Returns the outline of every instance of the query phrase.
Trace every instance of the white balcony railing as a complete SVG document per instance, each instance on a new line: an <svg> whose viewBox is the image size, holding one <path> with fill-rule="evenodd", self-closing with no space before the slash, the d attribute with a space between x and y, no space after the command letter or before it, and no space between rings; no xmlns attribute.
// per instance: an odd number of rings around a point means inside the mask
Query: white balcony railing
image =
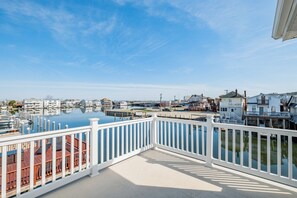
<svg viewBox="0 0 297 198"><path fill-rule="evenodd" d="M212 117L207 117L207 122L152 117L144 119L105 124L98 124L98 119L90 119L90 126L12 137L0 138L0 145L2 149L1 160L1 196L6 197L15 195L23 197L33 197L38 196L87 175L93 176L97 175L99 170L150 149L156 147L204 161L209 166L215 164L282 183L297 187L297 173L293 173L297 162L293 161L297 156L297 147L294 143L297 139L297 133L294 131L226 124L214 123ZM16 145L15 159L6 149L12 145ZM29 144L31 148L23 149L22 144Z"/></svg>

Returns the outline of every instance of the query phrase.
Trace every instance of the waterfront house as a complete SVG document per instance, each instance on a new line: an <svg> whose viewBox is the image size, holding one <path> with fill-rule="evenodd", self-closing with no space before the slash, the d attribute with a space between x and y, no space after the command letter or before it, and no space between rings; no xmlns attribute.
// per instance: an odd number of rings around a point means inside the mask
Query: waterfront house
<svg viewBox="0 0 297 198"><path fill-rule="evenodd" d="M93 107L100 107L101 105L101 101L99 100L94 100L92 101Z"/></svg>
<svg viewBox="0 0 297 198"><path fill-rule="evenodd" d="M192 95L190 99L188 100L189 106L189 110L192 111L210 111L211 109L211 104L213 101L214 100L208 97L204 97L202 93L201 95Z"/></svg>
<svg viewBox="0 0 297 198"><path fill-rule="evenodd" d="M286 111L286 100L286 95L276 94L277 93L269 94L264 94L260 94L256 96L250 97L247 100L247 110L245 113L245 121L246 125L257 126L269 127L278 128L289 128L289 124L290 116L288 111Z"/></svg>
<svg viewBox="0 0 297 198"><path fill-rule="evenodd" d="M43 100L43 108L48 108L46 109L55 108L60 108L61 106L61 101L57 99L47 99Z"/></svg>
<svg viewBox="0 0 297 198"><path fill-rule="evenodd" d="M101 105L104 106L112 106L113 104L112 100L111 100L108 98L104 98L102 99L101 100Z"/></svg>
<svg viewBox="0 0 297 198"><path fill-rule="evenodd" d="M242 95L238 93L237 89L234 91L232 91L223 95L220 96L221 101L220 102L220 108L219 110L220 114L220 118L221 122L231 123L235 123L242 124L243 122L242 120L244 108L245 106L245 97Z"/></svg>
<svg viewBox="0 0 297 198"><path fill-rule="evenodd" d="M118 108L123 109L127 109L128 107L128 103L125 101L114 101L114 105Z"/></svg>
<svg viewBox="0 0 297 198"><path fill-rule="evenodd" d="M61 103L61 107L64 108L74 108L79 106L80 100L78 99L65 99L67 100L63 100Z"/></svg>
<svg viewBox="0 0 297 198"><path fill-rule="evenodd" d="M43 100L39 99L35 99L33 98L31 99L27 99L23 100L23 108L26 109L43 109L44 107L44 105Z"/></svg>
<svg viewBox="0 0 297 198"><path fill-rule="evenodd" d="M81 100L79 105L81 106L79 107L85 107L83 108L88 107L92 107L93 105L93 101L92 100L88 100L82 99L84 100Z"/></svg>
<svg viewBox="0 0 297 198"><path fill-rule="evenodd" d="M7 106L5 101L1 101L0 104L0 113L3 109L3 111L7 110Z"/></svg>
<svg viewBox="0 0 297 198"><path fill-rule="evenodd" d="M188 100L189 103L200 102L202 101L204 97L203 98L203 94L199 95L194 94L194 95L191 96Z"/></svg>

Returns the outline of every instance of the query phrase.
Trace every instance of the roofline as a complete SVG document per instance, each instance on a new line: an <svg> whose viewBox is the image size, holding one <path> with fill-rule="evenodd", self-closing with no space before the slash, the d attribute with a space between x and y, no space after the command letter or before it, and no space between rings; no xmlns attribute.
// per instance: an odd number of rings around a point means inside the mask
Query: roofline
<svg viewBox="0 0 297 198"><path fill-rule="evenodd" d="M278 0L276 8L276 12L274 20L272 35L272 38L277 39L278 39L282 38L285 33L288 19L289 19L290 13L294 0ZM288 10L289 8L290 10Z"/></svg>

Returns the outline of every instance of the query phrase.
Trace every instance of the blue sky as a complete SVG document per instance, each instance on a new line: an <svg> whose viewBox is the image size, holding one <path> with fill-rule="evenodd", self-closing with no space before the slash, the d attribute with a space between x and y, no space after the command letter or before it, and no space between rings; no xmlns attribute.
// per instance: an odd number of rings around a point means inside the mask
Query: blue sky
<svg viewBox="0 0 297 198"><path fill-rule="evenodd" d="M140 0L54 1L14 1L2 0L0 4L0 66L1 70L0 87L0 99L44 98L48 95L58 98L96 98L109 97L113 99L158 99L161 92L164 99L183 98L184 95L199 94L216 97L228 90L238 89L242 93L244 89L251 96L259 93L297 91L296 68L297 41L293 40L284 42L272 39L271 34L277 0L231 0L227 1L215 0Z"/></svg>

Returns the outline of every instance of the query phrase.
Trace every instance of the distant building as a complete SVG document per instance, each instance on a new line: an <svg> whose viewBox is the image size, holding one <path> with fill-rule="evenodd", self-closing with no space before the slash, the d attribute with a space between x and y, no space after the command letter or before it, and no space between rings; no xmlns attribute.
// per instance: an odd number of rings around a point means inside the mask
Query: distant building
<svg viewBox="0 0 297 198"><path fill-rule="evenodd" d="M76 99L67 99L61 102L61 107L64 108L74 108L79 106L80 100Z"/></svg>
<svg viewBox="0 0 297 198"><path fill-rule="evenodd" d="M7 110L7 106L5 101L0 101L0 112L3 110Z"/></svg>
<svg viewBox="0 0 297 198"><path fill-rule="evenodd" d="M119 104L120 109L127 109L128 107L128 103L125 101L121 101Z"/></svg>
<svg viewBox="0 0 297 198"><path fill-rule="evenodd" d="M112 106L113 104L112 100L111 100L107 98L103 98L102 100L101 98L101 105L104 106Z"/></svg>
<svg viewBox="0 0 297 198"><path fill-rule="evenodd" d="M212 110L212 106L214 102L214 100L208 97L204 97L202 93L201 95L192 95L188 101L189 105L188 109L191 111L210 111Z"/></svg>
<svg viewBox="0 0 297 198"><path fill-rule="evenodd" d="M93 105L93 101L91 100L86 100L84 99L80 101L80 107L92 107Z"/></svg>
<svg viewBox="0 0 297 198"><path fill-rule="evenodd" d="M259 94L259 95L247 98L247 110L245 113L245 121L246 125L257 126L269 127L278 128L289 128L290 123L289 125L290 116L286 106L286 97L279 94Z"/></svg>
<svg viewBox="0 0 297 198"><path fill-rule="evenodd" d="M203 94L199 95L193 95L186 101L190 103L197 102L201 102L202 101L204 97L203 98Z"/></svg>
<svg viewBox="0 0 297 198"><path fill-rule="evenodd" d="M92 103L93 103L93 107L100 107L101 105L101 101L99 100L93 100Z"/></svg>
<svg viewBox="0 0 297 198"><path fill-rule="evenodd" d="M27 99L23 100L23 108L26 109L43 109L44 107L43 100L39 99Z"/></svg>
<svg viewBox="0 0 297 198"><path fill-rule="evenodd" d="M220 113L220 118L221 122L232 123L242 124L243 123L242 119L245 105L245 97L242 95L240 95L237 90L233 91L232 91L224 95L220 96L221 101L220 102L220 107L219 111Z"/></svg>
<svg viewBox="0 0 297 198"><path fill-rule="evenodd" d="M51 109L52 108L61 108L61 101L57 99L47 99L43 100L43 108Z"/></svg>

